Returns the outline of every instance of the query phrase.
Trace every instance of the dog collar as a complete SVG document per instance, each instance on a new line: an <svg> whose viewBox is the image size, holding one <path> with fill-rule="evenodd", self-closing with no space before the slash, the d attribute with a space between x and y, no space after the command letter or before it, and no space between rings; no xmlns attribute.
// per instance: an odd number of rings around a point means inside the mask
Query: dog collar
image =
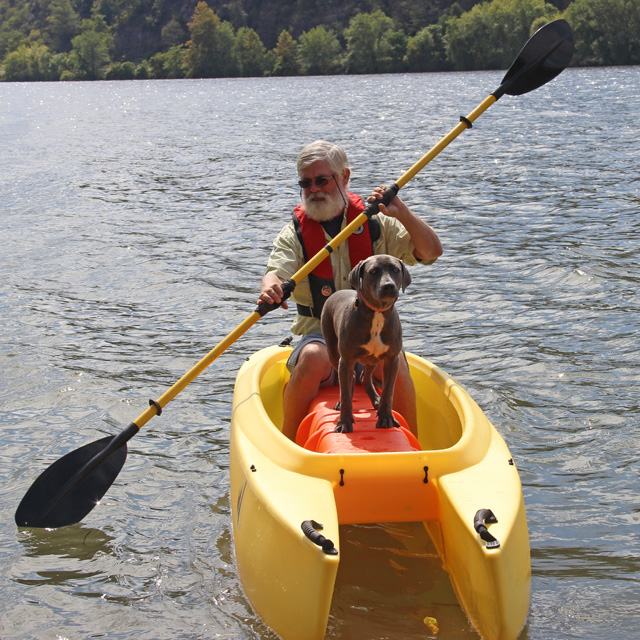
<svg viewBox="0 0 640 640"><path fill-rule="evenodd" d="M383 312L387 311L391 309L395 303L395 299L391 304L386 307L382 308L378 308L369 303L360 290L358 290L358 296L367 307L372 310L376 312ZM358 301L356 298L356 305Z"/></svg>

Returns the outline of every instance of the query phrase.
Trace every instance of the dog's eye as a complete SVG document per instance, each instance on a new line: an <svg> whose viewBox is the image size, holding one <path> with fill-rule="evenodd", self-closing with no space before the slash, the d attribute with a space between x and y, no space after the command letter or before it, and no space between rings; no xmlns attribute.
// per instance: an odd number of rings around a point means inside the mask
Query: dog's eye
<svg viewBox="0 0 640 640"><path fill-rule="evenodd" d="M374 275L378 273L379 271L378 267L372 267L369 269L369 273Z"/></svg>

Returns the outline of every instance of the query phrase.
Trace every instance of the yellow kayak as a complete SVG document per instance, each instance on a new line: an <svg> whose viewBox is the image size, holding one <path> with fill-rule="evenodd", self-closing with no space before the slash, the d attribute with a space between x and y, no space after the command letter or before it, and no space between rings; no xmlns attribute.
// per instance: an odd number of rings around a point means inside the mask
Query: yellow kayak
<svg viewBox="0 0 640 640"><path fill-rule="evenodd" d="M339 389L323 390L299 430L296 444L281 434L283 390L289 376L286 365L290 347L268 347L251 356L240 369L235 386L231 431L231 490L235 555L242 586L256 613L284 640L321 640L325 634L340 557L340 525L364 523L423 522L450 577L460 604L474 627L485 640L514 640L523 628L529 609L531 575L528 531L520 479L506 444L475 402L451 377L425 359L407 353L417 396L418 440L406 429L375 430L375 413L358 390L354 399L355 434L334 434L331 423L338 413L333 410Z"/></svg>

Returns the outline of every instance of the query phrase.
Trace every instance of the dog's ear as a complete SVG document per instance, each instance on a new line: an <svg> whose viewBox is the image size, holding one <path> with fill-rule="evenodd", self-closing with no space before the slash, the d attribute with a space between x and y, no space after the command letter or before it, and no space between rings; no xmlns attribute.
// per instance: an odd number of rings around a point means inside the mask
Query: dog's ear
<svg viewBox="0 0 640 640"><path fill-rule="evenodd" d="M401 260L400 262L402 273L402 292L404 292L407 286L411 285L411 277L409 272L404 263Z"/></svg>
<svg viewBox="0 0 640 640"><path fill-rule="evenodd" d="M349 280L351 285L356 291L360 291L360 282L362 277L362 273L364 269L364 260L361 260L351 271L349 275Z"/></svg>

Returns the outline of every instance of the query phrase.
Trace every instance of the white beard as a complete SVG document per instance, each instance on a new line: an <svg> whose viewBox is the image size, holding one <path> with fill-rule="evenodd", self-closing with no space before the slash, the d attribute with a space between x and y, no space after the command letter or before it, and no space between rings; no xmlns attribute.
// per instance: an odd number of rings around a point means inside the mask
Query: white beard
<svg viewBox="0 0 640 640"><path fill-rule="evenodd" d="M316 221L321 222L330 220L343 212L345 205L343 197L338 190L334 195L316 193L307 197L303 197L303 203L305 212L308 217Z"/></svg>

